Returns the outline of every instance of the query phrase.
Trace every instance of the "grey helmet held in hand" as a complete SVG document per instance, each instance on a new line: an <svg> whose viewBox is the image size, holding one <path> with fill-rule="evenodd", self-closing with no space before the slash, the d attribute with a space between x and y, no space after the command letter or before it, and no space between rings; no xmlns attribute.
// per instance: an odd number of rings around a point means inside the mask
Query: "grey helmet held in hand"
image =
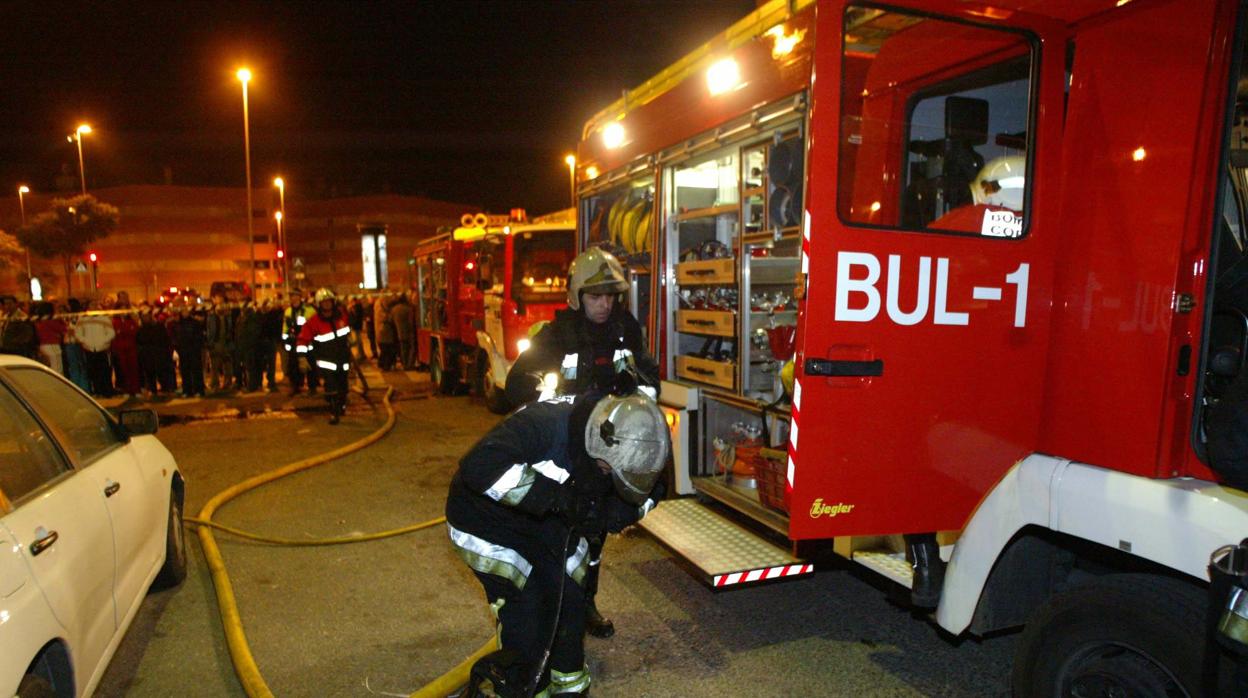
<svg viewBox="0 0 1248 698"><path fill-rule="evenodd" d="M670 436L664 416L654 401L643 394L637 393L627 396L607 395L596 404L586 424L585 441L587 454L609 464L616 491L624 500L637 505L643 504L656 483L667 460L670 450Z"/></svg>

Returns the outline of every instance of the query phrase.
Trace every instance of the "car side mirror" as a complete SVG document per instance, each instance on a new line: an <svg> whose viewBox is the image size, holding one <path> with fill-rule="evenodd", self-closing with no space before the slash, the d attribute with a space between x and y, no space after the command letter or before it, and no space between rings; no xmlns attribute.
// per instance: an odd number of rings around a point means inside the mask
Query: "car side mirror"
<svg viewBox="0 0 1248 698"><path fill-rule="evenodd" d="M121 411L118 416L119 421L126 435L133 436L154 434L158 431L159 421L157 413L150 409L134 409Z"/></svg>

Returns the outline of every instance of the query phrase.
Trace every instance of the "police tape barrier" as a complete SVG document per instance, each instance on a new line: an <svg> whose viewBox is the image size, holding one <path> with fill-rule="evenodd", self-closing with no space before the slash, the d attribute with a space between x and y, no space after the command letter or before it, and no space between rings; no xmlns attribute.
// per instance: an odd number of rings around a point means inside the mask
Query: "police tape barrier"
<svg viewBox="0 0 1248 698"><path fill-rule="evenodd" d="M237 483L216 495L205 504L197 517L185 519L187 523L196 526L214 586L228 648L237 676L249 698L270 698L274 695L264 680L249 647L229 576L212 531L216 529L251 540L285 546L333 545L378 540L432 527L445 521L444 517L388 531L318 540L295 540L258 535L213 522L212 517L220 506L251 490L286 476L320 465L361 450L383 438L394 428L397 416L392 404L394 388L387 391L383 401L387 411L387 421L371 434L357 441L329 452L294 462ZM464 662L415 693L418 698L445 696L466 683L473 662L496 648L496 638L492 639Z"/></svg>

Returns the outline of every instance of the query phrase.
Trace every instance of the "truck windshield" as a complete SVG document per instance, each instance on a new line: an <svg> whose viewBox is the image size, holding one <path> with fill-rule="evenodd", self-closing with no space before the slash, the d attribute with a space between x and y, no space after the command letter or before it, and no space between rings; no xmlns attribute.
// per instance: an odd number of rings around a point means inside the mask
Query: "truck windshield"
<svg viewBox="0 0 1248 698"><path fill-rule="evenodd" d="M575 254L574 230L569 229L517 233L514 240L513 298L520 303L544 303L559 302L565 299L568 268Z"/></svg>

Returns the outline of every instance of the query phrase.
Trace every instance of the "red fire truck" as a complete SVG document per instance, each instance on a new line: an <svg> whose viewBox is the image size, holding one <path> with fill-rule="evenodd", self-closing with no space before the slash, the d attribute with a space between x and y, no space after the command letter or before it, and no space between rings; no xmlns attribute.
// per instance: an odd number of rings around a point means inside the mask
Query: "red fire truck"
<svg viewBox="0 0 1248 698"><path fill-rule="evenodd" d="M570 210L528 220L519 208L509 215L465 214L459 228L422 242L414 251L416 292L420 300L417 311L417 351L420 362L430 365L432 381L442 393L450 393L465 385L482 396L491 411L502 413L510 409L504 394L506 373L520 352L528 347L528 329L536 323L553 319L555 311L566 306L566 272L575 254L574 221Z"/></svg>
<svg viewBox="0 0 1248 698"><path fill-rule="evenodd" d="M664 503L643 524L719 588L811 573L810 556L826 548L908 587L913 575L900 536L936 532L947 567L933 619L956 636L1025 626L1013 677L1019 695L1200 695L1202 682L1210 553L1248 535L1244 464L1248 279L1244 232L1248 227L1248 76L1243 73L1244 18L1235 0L894 1L885 6L846 0L772 1L589 120L578 149L579 245L605 245L624 255L638 282L631 302L666 373L660 396L674 430L676 491L698 496ZM645 210L646 230L627 229L620 212ZM797 377L789 389L781 378L790 357Z"/></svg>

